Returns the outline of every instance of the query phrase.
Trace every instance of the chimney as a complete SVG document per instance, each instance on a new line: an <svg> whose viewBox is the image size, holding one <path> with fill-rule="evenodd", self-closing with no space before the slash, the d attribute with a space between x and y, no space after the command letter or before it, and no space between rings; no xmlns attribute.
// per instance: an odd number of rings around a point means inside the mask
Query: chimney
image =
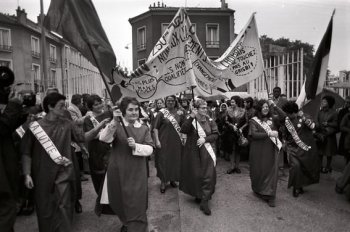
<svg viewBox="0 0 350 232"><path fill-rule="evenodd" d="M220 0L221 2L221 9L227 9L228 8L228 4L224 1L226 0Z"/></svg>
<svg viewBox="0 0 350 232"><path fill-rule="evenodd" d="M16 8L17 16L17 21L22 24L26 24L27 20L27 14L24 9L22 9L18 6L17 10Z"/></svg>

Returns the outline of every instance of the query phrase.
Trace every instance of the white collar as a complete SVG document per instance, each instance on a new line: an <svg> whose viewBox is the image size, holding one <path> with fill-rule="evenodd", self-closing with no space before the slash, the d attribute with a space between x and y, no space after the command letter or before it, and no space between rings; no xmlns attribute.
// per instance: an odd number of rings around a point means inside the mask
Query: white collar
<svg viewBox="0 0 350 232"><path fill-rule="evenodd" d="M143 125L137 120L136 120L133 125L134 128L139 128ZM127 126L129 125L129 122L126 121L124 117L122 117L123 119L124 125Z"/></svg>

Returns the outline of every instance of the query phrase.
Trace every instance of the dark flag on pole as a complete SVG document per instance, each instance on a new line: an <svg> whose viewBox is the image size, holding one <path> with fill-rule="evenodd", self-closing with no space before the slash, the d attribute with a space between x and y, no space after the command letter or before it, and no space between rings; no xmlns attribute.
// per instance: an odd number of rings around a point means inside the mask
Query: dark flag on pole
<svg viewBox="0 0 350 232"><path fill-rule="evenodd" d="M116 60L115 55L106 35L94 6L91 0L52 0L47 15L45 18L44 24L47 29L58 33L74 47L96 67L98 68L106 86L107 91L110 93L109 87L106 81L106 76L113 83L112 70L116 65Z"/></svg>
<svg viewBox="0 0 350 232"><path fill-rule="evenodd" d="M326 31L317 50L311 69L311 71L307 76L305 84L306 99L313 99L317 93L321 92L326 78L330 51L331 46L332 36L333 18L335 11L333 11L333 14L329 23Z"/></svg>

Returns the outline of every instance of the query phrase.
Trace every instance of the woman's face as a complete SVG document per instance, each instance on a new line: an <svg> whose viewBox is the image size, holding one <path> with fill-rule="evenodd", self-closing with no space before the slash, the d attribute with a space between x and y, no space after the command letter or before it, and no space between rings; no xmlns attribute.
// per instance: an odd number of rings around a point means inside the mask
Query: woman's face
<svg viewBox="0 0 350 232"><path fill-rule="evenodd" d="M222 105L221 108L222 111L226 111L227 110L227 106L226 105Z"/></svg>
<svg viewBox="0 0 350 232"><path fill-rule="evenodd" d="M328 108L329 105L328 104L327 100L323 99L322 98L321 104L321 108Z"/></svg>
<svg viewBox="0 0 350 232"><path fill-rule="evenodd" d="M237 106L236 101L233 99L230 101L232 108L236 108Z"/></svg>
<svg viewBox="0 0 350 232"><path fill-rule="evenodd" d="M102 103L102 101L95 101L93 105L92 106L92 111L95 113L101 113L103 111L103 107L104 107Z"/></svg>
<svg viewBox="0 0 350 232"><path fill-rule="evenodd" d="M173 109L175 106L175 99L172 97L168 97L166 100L166 105L168 109Z"/></svg>
<svg viewBox="0 0 350 232"><path fill-rule="evenodd" d="M201 104L198 108L198 114L203 116L206 115L207 115L207 104L205 103L203 104Z"/></svg>
<svg viewBox="0 0 350 232"><path fill-rule="evenodd" d="M163 101L159 100L158 100L156 104L158 109L160 109L164 107L163 105Z"/></svg>
<svg viewBox="0 0 350 232"><path fill-rule="evenodd" d="M138 105L132 104L134 103L129 103L129 104L126 109L125 116L126 121L130 122L128 123L134 123L137 119L138 121L139 115L139 109Z"/></svg>
<svg viewBox="0 0 350 232"><path fill-rule="evenodd" d="M263 116L264 116L268 115L269 111L269 107L267 103L264 103L262 107L262 108L261 112Z"/></svg>

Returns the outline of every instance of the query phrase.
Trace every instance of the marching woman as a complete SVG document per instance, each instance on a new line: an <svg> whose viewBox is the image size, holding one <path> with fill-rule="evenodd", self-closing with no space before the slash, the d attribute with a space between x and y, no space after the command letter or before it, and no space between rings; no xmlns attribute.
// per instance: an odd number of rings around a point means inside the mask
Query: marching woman
<svg viewBox="0 0 350 232"><path fill-rule="evenodd" d="M102 184L108 161L110 152L110 144L106 143L99 140L98 136L89 142L87 147L89 152L89 165L91 173L92 182L96 193L99 193ZM91 116L89 118L85 118L84 123L84 131L86 132L92 130L97 124L105 119L112 119L113 115L110 111L104 111L104 106L101 98L97 95L92 95L88 96L86 103L87 103L87 107L90 111L86 113Z"/></svg>
<svg viewBox="0 0 350 232"><path fill-rule="evenodd" d="M187 134L187 139L181 161L181 167L180 190L196 198L196 202L200 204L200 208L204 214L208 215L212 214L209 208L208 202L215 190L216 178L216 172L215 167L216 163L215 146L215 142L218 137L218 130L215 122L207 116L207 103L201 99L197 99L195 103L189 118L185 120L181 128L181 132Z"/></svg>
<svg viewBox="0 0 350 232"><path fill-rule="evenodd" d="M135 98L125 97L120 104L120 110L122 115L122 119L125 125L125 130L118 120L116 115L110 124L108 124L104 130L100 132L100 140L107 143L112 143L112 149L104 182L100 198L101 205L108 204L112 210L119 218L123 224L121 231L140 232L147 231L148 223L146 214L148 197L147 194L147 179L146 156L150 156L153 151L153 143L149 129L146 125L139 123L139 110L140 104Z"/></svg>
<svg viewBox="0 0 350 232"><path fill-rule="evenodd" d="M178 108L177 102L175 96L168 96L165 100L165 104L166 108L160 109L155 119L153 126L154 137L154 141L156 146L155 161L155 165L157 170L157 177L161 180L160 191L161 193L165 193L166 188L166 184L169 180L172 187L178 187L175 181L179 181L180 174L180 170L181 154L183 147L182 140L182 136L180 132L182 124L185 118L184 112Z"/></svg>
<svg viewBox="0 0 350 232"><path fill-rule="evenodd" d="M313 130L315 127L315 123L304 115L302 111L299 111L298 106L294 101L288 101L281 107L285 113L283 119L285 125L281 128L283 137L286 142L286 149L289 159L290 168L289 171L289 175L288 188L293 187L293 196L297 197L304 192L303 187L319 182L319 161L316 144L313 135ZM274 108L280 111L280 110L276 105ZM284 113L281 111L280 116Z"/></svg>
<svg viewBox="0 0 350 232"><path fill-rule="evenodd" d="M256 115L250 120L249 125L250 149L249 153L250 163L250 174L252 190L256 195L266 201L270 207L275 207L275 202L277 185L278 175L278 155L282 145L279 139L275 120L272 120L270 112L269 105L267 100L259 100L256 106Z"/></svg>

